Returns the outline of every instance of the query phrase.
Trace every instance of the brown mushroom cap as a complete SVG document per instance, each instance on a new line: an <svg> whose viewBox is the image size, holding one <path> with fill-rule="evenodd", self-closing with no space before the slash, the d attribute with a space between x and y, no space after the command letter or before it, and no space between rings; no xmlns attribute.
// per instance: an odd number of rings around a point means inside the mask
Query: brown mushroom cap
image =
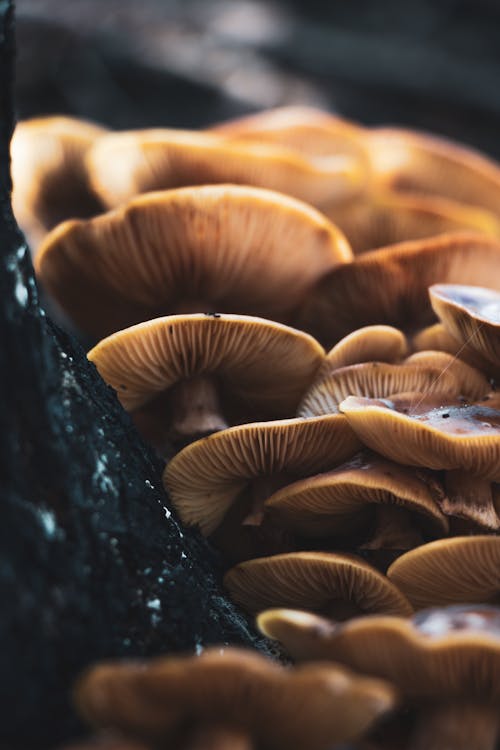
<svg viewBox="0 0 500 750"><path fill-rule="evenodd" d="M411 348L417 352L431 350L435 350L448 353L461 360L480 371L491 375L494 368L490 362L469 346L462 343L450 334L442 323L436 323L432 325L424 328L413 336L411 342Z"/></svg>
<svg viewBox="0 0 500 750"><path fill-rule="evenodd" d="M430 350L423 350L407 357L402 364L406 365L428 367L438 370L443 375L446 373L451 373L458 383L458 389L457 393L471 400L479 400L485 397L491 390L491 383L482 372L456 357L446 352Z"/></svg>
<svg viewBox="0 0 500 750"><path fill-rule="evenodd" d="M35 118L18 123L14 132L11 145L13 188L13 207L17 220L33 245L37 245L49 230L65 219L91 216L101 211L101 205L92 191L88 182L84 165L84 156L93 142L106 131L97 125L70 117L56 116Z"/></svg>
<svg viewBox="0 0 500 750"><path fill-rule="evenodd" d="M431 394L438 394L450 397L460 395L460 384L451 370L445 371L425 365L393 365L380 362L370 362L339 368L323 378L318 377L305 394L299 406L297 414L302 417L310 417L339 412L339 404L349 396L362 396L374 398L384 398L393 394L413 391Z"/></svg>
<svg viewBox="0 0 500 750"><path fill-rule="evenodd" d="M412 609L407 600L395 586L389 583L385 576L365 562L351 555L321 552L295 552L246 561L234 567L225 574L224 584L233 599L248 612L257 613L269 607L297 607L332 614L340 619L353 614L381 612L406 616L412 613Z"/></svg>
<svg viewBox="0 0 500 750"><path fill-rule="evenodd" d="M390 566L387 575L407 596L416 609L451 604L476 603L496 603L500 601L500 582L498 574L500 563L500 537L478 535L470 537L458 537L431 542L404 554Z"/></svg>
<svg viewBox="0 0 500 750"><path fill-rule="evenodd" d="M367 135L366 142L372 156L372 164L375 179L383 186L399 191L443 196L457 201L487 209L498 215L500 202L500 169L497 164L479 153L442 138L402 129L392 128L376 128Z"/></svg>
<svg viewBox="0 0 500 750"><path fill-rule="evenodd" d="M402 359L407 353L407 345L406 338L402 332L390 326L380 325L362 327L354 331L339 341L327 354L325 363L322 372L328 373L338 368L373 361L394 363Z"/></svg>
<svg viewBox="0 0 500 750"><path fill-rule="evenodd" d="M428 296L428 287L438 282L445 282L500 285L500 260L500 242L485 235L466 233L451 233L446 235L395 245L358 256L354 261L327 273L310 292L297 316L297 326L310 332L327 347L356 328L370 324L390 324L410 331L432 321L432 311Z"/></svg>
<svg viewBox="0 0 500 750"><path fill-rule="evenodd" d="M212 649L195 658L160 658L147 663L104 664L93 668L80 679L75 694L77 706L86 719L96 726L113 727L139 737L177 747L193 729L214 726L238 730L248 735L256 747L268 750L278 750L285 747L295 750L328 750L332 744L359 736L372 724L376 717L393 707L395 700L394 690L381 681L355 676L344 668L323 664L286 669L254 653L233 649L223 651Z"/></svg>
<svg viewBox="0 0 500 750"><path fill-rule="evenodd" d="M269 191L246 187L222 185L180 189L138 197L123 208L86 222L66 222L47 237L37 260L38 275L45 286L82 329L102 336L141 321L172 312L203 312L213 309L274 317L287 314L296 306L313 283L327 270L351 257L349 246L340 232L316 210L294 199Z"/></svg>
<svg viewBox="0 0 500 750"><path fill-rule="evenodd" d="M298 481L279 490L266 501L265 508L282 524L305 536L322 537L338 534L359 524L374 505L390 505L406 511L413 516L413 523L423 528L425 534L435 538L448 532L448 521L436 504L435 480L430 474L418 473L410 467L403 467L374 455L361 455L329 472Z"/></svg>
<svg viewBox="0 0 500 750"><path fill-rule="evenodd" d="M214 133L159 129L113 133L100 138L87 155L88 174L94 189L106 206L115 207L140 193L186 186L225 183L252 185L285 193L317 206L354 195L363 189L366 178L366 167L358 159L347 154L309 157L298 152L275 144L228 142L228 138Z"/></svg>
<svg viewBox="0 0 500 750"><path fill-rule="evenodd" d="M347 418L354 431L366 446L399 463L437 469L454 469L459 468L485 478L500 479L500 410L496 409L498 399L485 400L474 404L451 403L442 406L443 400L435 396L434 406L422 397L421 403L408 399L379 400L353 397L348 397L340 406L340 410Z"/></svg>
<svg viewBox="0 0 500 750"><path fill-rule="evenodd" d="M204 535L208 535L215 530L228 510L252 479L282 474L296 478L328 469L352 456L360 446L343 416L338 414L308 419L292 419L248 424L224 430L196 442L185 448L170 461L166 468L163 479L174 506L185 524L198 526Z"/></svg>
<svg viewBox="0 0 500 750"><path fill-rule="evenodd" d="M345 233L355 254L411 240L416 240L456 231L476 231L495 236L500 236L500 223L495 215L480 209L438 197L427 197L419 195L403 195L383 190L370 192L369 194L323 208L323 212Z"/></svg>
<svg viewBox="0 0 500 750"><path fill-rule="evenodd" d="M480 356L485 358L493 364L497 371L500 371L500 294L492 289L479 287L447 284L439 284L431 287L429 291L432 307L448 331L462 343L478 352Z"/></svg>
<svg viewBox="0 0 500 750"><path fill-rule="evenodd" d="M88 357L96 366L104 380L115 389L124 408L131 411L141 407L159 393L170 388L180 381L200 375L212 376L218 379L225 394L229 390L237 399L278 418L292 414L306 386L310 383L323 359L324 350L313 338L297 330L281 324L259 318L226 314L222 315L191 314L157 318L116 333L102 341L88 353Z"/></svg>

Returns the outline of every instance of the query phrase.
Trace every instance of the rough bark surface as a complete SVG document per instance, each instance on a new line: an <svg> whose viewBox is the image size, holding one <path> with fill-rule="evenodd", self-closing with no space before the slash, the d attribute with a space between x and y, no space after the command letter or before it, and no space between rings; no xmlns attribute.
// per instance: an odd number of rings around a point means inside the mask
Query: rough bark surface
<svg viewBox="0 0 500 750"><path fill-rule="evenodd" d="M8 145L12 124L13 9L11 0L0 0L0 541L0 707L0 747L51 747L61 740L78 735L80 728L70 706L69 691L74 678L85 666L102 657L142 655L197 648L210 643L237 643L266 648L219 589L217 561L201 538L182 529L170 512L160 479L162 466L145 446L111 390L102 381L78 344L53 324L40 309L29 252L11 214Z"/></svg>

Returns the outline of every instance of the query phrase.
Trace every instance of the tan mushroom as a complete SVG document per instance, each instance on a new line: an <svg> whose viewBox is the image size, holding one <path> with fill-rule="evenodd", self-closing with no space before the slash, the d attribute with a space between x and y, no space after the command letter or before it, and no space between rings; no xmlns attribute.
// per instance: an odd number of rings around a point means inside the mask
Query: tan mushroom
<svg viewBox="0 0 500 750"><path fill-rule="evenodd" d="M91 123L65 116L51 116L23 121L17 124L11 144L13 191L13 208L18 222L34 250L48 231L62 221L71 218L92 216L101 211L101 204L90 188L84 165L84 156L95 140L105 132L103 128Z"/></svg>
<svg viewBox="0 0 500 750"><path fill-rule="evenodd" d="M66 222L46 238L37 260L38 276L51 294L82 329L100 337L138 322L169 313L217 311L260 315L269 318L289 316L315 281L327 270L351 258L351 252L343 235L316 210L292 198L256 188L223 185L181 189L139 197L121 209L85 222Z"/></svg>
<svg viewBox="0 0 500 750"><path fill-rule="evenodd" d="M401 364L405 365L427 367L439 370L441 379L446 373L452 374L458 385L457 394L474 401L484 398L491 390L491 383L485 375L478 369L470 365L453 355L442 351L428 350L422 350L407 357ZM437 384L433 387L437 388Z"/></svg>
<svg viewBox="0 0 500 750"><path fill-rule="evenodd" d="M407 334L431 322L433 315L428 296L428 286L439 282L500 285L500 260L500 241L485 235L466 233L452 233L436 237L397 244L356 257L354 261L325 274L307 296L295 319L297 326L314 334L327 348L354 329L371 324L386 324L402 328Z"/></svg>
<svg viewBox="0 0 500 750"><path fill-rule="evenodd" d="M445 352L465 362L476 369L486 374L491 377L495 368L489 361L469 346L462 343L450 334L442 323L435 323L418 331L411 339L411 348L416 352L431 350L435 350Z"/></svg>
<svg viewBox="0 0 500 750"><path fill-rule="evenodd" d="M374 325L357 329L339 341L327 354L325 362L319 374L328 374L338 368L372 361L394 363L403 359L407 353L407 344L405 335L397 329L390 326Z"/></svg>
<svg viewBox="0 0 500 750"><path fill-rule="evenodd" d="M258 318L225 314L192 314L158 318L121 331L103 340L87 355L96 366L104 380L116 390L121 403L129 412L149 415L149 424L156 425L155 432L169 434L175 440L184 442L249 419L274 419L292 416L303 392L312 380L324 357L324 349L311 337L287 326Z"/></svg>
<svg viewBox="0 0 500 750"><path fill-rule="evenodd" d="M279 640L296 659L312 661L330 659L344 664L362 673L391 681L399 689L409 705L418 709L417 722L409 743L404 746L411 750L495 750L500 736L500 608L478 604L469 606L451 607L420 612L410 620L393 617L374 616L356 619L340 625L308 613L277 610L262 613L257 622L264 633Z"/></svg>
<svg viewBox="0 0 500 750"><path fill-rule="evenodd" d="M366 180L366 166L349 154L318 156L308 156L283 146L261 143L229 142L227 137L213 133L158 129L115 133L104 136L97 141L87 156L88 175L94 189L106 207L116 207L140 193L186 186L225 183L251 185L286 193L318 207L335 200L342 200L361 191Z"/></svg>
<svg viewBox="0 0 500 750"><path fill-rule="evenodd" d="M279 750L285 747L291 750L328 750L337 744L361 736L379 716L389 711L395 703L395 694L391 687L382 681L356 676L346 669L329 664L284 668L255 653L234 649L210 649L198 657L159 658L149 662L109 663L96 666L80 679L75 692L76 704L83 716L95 727L118 729L128 737L137 738L155 747L173 747L185 750Z"/></svg>

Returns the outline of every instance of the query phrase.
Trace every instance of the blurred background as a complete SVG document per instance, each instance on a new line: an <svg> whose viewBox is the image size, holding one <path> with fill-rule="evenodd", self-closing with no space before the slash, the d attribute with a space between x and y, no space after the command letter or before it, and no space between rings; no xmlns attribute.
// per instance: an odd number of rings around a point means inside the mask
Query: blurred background
<svg viewBox="0 0 500 750"><path fill-rule="evenodd" d="M118 129L151 126L198 127L259 109L297 103L318 105L367 124L402 124L447 135L471 144L500 159L500 3L496 0L305 0L104 0L17 0L18 35L17 114L22 119L40 114L65 113L92 119Z"/></svg>

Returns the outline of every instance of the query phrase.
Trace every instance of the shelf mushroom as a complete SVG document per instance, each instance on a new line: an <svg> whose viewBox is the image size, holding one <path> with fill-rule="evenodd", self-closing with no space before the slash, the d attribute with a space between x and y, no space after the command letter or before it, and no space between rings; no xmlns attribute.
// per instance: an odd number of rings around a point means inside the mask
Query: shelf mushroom
<svg viewBox="0 0 500 750"><path fill-rule="evenodd" d="M500 240L476 233L456 232L425 239L405 242L362 254L344 266L325 273L307 296L297 313L295 325L312 333L327 349L354 329L371 324L393 325L409 333L432 322L433 313L428 296L428 287L436 283L496 284L500 288L500 263Z"/></svg>
<svg viewBox="0 0 500 750"><path fill-rule="evenodd" d="M250 536L251 556L255 556L252 539L264 536L274 527L263 516L263 502L279 487L296 479L329 469L354 455L359 448L359 444L343 416L338 414L308 419L289 419L247 424L229 428L187 446L170 461L165 470L163 480L172 502L182 521L189 526L197 526L206 537L217 531L216 543L224 545L228 542L237 555L247 555L241 535Z"/></svg>
<svg viewBox="0 0 500 750"><path fill-rule="evenodd" d="M500 481L500 398L495 394L475 403L461 403L457 400L451 400L447 403L440 397L411 394L389 399L373 399L349 397L340 406L340 410L345 416L363 444L397 463L441 470L458 470L478 477L478 487L485 480ZM482 491L474 503L470 503L470 492L464 495L458 494L447 501L448 512L494 530L500 529L500 519L490 497Z"/></svg>
<svg viewBox="0 0 500 750"><path fill-rule="evenodd" d="M118 730L125 736L145 742L149 748L174 747L183 750L307 750L329 750L340 743L361 737L378 718L392 709L396 700L395 691L384 681L355 675L345 668L329 664L285 668L255 653L236 649L218 649L212 648L197 657L158 658L148 662L104 663L89 670L77 684L75 692L76 705L83 717L95 727Z"/></svg>
<svg viewBox="0 0 500 750"><path fill-rule="evenodd" d="M406 595L416 609L422 609L427 607L466 603L497 603L500 598L500 580L498 574L500 567L500 538L495 536L478 535L473 536L444 539L426 544L403 555L390 566L387 575Z"/></svg>
<svg viewBox="0 0 500 750"><path fill-rule="evenodd" d="M162 436L168 435L176 442L186 443L202 436L228 427L232 423L254 420L256 415L263 419L278 419L292 416L303 393L314 377L324 357L324 350L311 336L281 324L249 316L192 314L158 318L118 332L103 340L89 352L88 357L96 366L104 380L115 389L124 408L139 417L139 427L146 422L153 435Z"/></svg>
<svg viewBox="0 0 500 750"><path fill-rule="evenodd" d="M289 607L306 609L342 620L361 614L380 613L407 616L414 611L405 596L381 573L364 561L354 556L342 553L312 552L293 552L241 562L224 575L224 584L233 600L248 612L255 614L270 607Z"/></svg>
<svg viewBox="0 0 500 750"><path fill-rule="evenodd" d="M37 259L37 272L42 283L82 330L100 337L139 322L170 313L226 311L281 319L289 317L316 280L328 270L351 259L352 254L345 238L328 220L310 206L278 193L249 187L221 185L186 188L140 196L122 208L91 220L66 222L47 237Z"/></svg>
<svg viewBox="0 0 500 750"><path fill-rule="evenodd" d="M391 681L400 691L407 704L417 710L417 720L413 735L406 747L410 750L495 750L500 734L500 609L482 604L426 610L418 613L408 620L396 617L373 616L355 619L342 624L303 612L274 610L262 613L257 621L264 634L280 641L293 657L301 661L331 660L342 663L357 671Z"/></svg>
<svg viewBox="0 0 500 750"><path fill-rule="evenodd" d="M35 249L47 232L62 221L71 218L93 216L102 210L101 204L89 185L84 164L84 156L95 140L106 132L103 128L89 122L69 117L55 116L35 118L18 123L13 136L11 146L13 189L13 207L16 218L31 245Z"/></svg>
<svg viewBox="0 0 500 750"><path fill-rule="evenodd" d="M96 193L107 207L116 207L140 193L186 186L225 183L251 185L278 191L305 201L317 207L355 195L363 189L366 179L367 160L361 161L356 155L338 154L313 157L276 144L237 142L229 142L227 137L214 133L161 129L111 133L97 140L86 159L89 179Z"/></svg>

